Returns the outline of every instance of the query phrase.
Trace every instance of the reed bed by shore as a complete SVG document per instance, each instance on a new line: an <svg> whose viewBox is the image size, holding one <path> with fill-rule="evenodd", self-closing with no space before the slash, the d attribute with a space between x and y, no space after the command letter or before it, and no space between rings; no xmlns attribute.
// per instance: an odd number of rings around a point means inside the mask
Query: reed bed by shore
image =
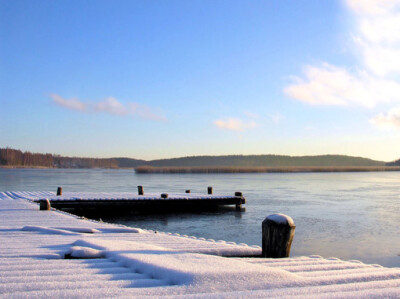
<svg viewBox="0 0 400 299"><path fill-rule="evenodd" d="M140 166L135 169L136 173L142 174L151 173L223 173L286 173L317 172L360 172L383 171L400 171L400 166L315 166L293 167L226 167L222 166L210 167L162 167Z"/></svg>

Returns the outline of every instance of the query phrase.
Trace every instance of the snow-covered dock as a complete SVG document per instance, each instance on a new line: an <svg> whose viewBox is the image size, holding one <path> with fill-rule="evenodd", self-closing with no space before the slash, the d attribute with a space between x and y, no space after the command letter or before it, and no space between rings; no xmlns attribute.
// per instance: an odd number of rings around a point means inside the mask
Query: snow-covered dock
<svg viewBox="0 0 400 299"><path fill-rule="evenodd" d="M185 193L176 194L156 193L147 193L144 195L140 195L130 192L116 192L112 193L96 192L66 192L58 196L53 192L5 192L6 195L12 198L17 198L28 199L37 202L47 199L53 208L64 210L81 210L88 211L92 210L101 211L123 210L126 212L133 212L144 209L156 211L161 211L179 209L204 208L227 206L235 206L237 210L241 210L242 204L245 204L245 199L239 192L230 196L224 195Z"/></svg>
<svg viewBox="0 0 400 299"><path fill-rule="evenodd" d="M19 199L9 193L0 193L0 298L71 297L87 298L110 297L156 297L167 296L187 298L278 297L335 298L364 297L400 298L400 268L385 268L378 265L367 265L357 261L343 261L333 258L326 259L316 256L281 259L250 258L245 256L260 255L260 247L197 238L131 228L92 221L59 211L39 211L39 205L30 201L41 195L34 193L27 193Z"/></svg>

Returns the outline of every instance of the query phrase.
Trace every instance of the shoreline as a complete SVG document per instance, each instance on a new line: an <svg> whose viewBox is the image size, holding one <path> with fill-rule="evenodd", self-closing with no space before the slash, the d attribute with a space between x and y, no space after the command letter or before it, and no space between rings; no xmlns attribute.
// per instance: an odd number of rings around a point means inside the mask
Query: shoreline
<svg viewBox="0 0 400 299"><path fill-rule="evenodd" d="M66 168L56 167L34 166L22 166L0 165L0 169L78 169L91 169L124 170L133 170L138 174L174 174L219 173L223 174L226 173L319 173L342 172L377 172L396 171L400 171L400 166L301 166L275 167L237 167L233 166L209 167L163 167L141 166L135 168L131 167L109 168L103 168L99 167L93 168Z"/></svg>
<svg viewBox="0 0 400 299"><path fill-rule="evenodd" d="M142 167L137 167L134 171L138 174L151 174L155 173L162 174L182 174L189 173L187 174L198 173L308 173L313 172L318 173L341 172L371 172L394 171L400 171L400 166L312 166L272 167L150 167L144 166Z"/></svg>

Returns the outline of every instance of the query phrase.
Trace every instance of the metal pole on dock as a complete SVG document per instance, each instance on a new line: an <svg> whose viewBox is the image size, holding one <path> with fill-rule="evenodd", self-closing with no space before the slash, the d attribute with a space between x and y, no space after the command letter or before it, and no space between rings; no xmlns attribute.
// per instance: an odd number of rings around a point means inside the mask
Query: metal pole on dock
<svg viewBox="0 0 400 299"><path fill-rule="evenodd" d="M208 189L208 194L212 194L213 192L213 187L209 186Z"/></svg>
<svg viewBox="0 0 400 299"><path fill-rule="evenodd" d="M61 196L62 194L62 187L58 187L57 190L57 196Z"/></svg>
<svg viewBox="0 0 400 299"><path fill-rule="evenodd" d="M282 214L272 214L265 219L262 223L262 257L278 258L289 257L290 250L296 227L292 218L286 215Z"/></svg>

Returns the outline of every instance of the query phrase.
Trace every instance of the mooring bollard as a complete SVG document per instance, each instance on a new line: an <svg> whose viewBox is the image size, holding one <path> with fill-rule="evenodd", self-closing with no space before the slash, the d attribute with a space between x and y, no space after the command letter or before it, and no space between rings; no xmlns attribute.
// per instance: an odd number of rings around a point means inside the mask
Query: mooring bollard
<svg viewBox="0 0 400 299"><path fill-rule="evenodd" d="M62 187L58 187L57 190L57 196L61 196L62 194Z"/></svg>
<svg viewBox="0 0 400 299"><path fill-rule="evenodd" d="M144 195L144 193L143 186L138 186L138 195Z"/></svg>
<svg viewBox="0 0 400 299"><path fill-rule="evenodd" d="M211 187L208 187L208 194L212 194L213 192L213 187L209 186Z"/></svg>
<svg viewBox="0 0 400 299"><path fill-rule="evenodd" d="M161 196L161 198L165 199L168 198L168 194L166 193L162 193Z"/></svg>
<svg viewBox="0 0 400 299"><path fill-rule="evenodd" d="M265 219L262 223L262 257L278 258L289 257L290 250L296 227L292 218L286 215L282 214L272 214Z"/></svg>
<svg viewBox="0 0 400 299"><path fill-rule="evenodd" d="M185 190L185 193L191 193L191 190L187 189L189 190Z"/></svg>
<svg viewBox="0 0 400 299"><path fill-rule="evenodd" d="M50 201L47 199L42 199L44 200L40 200L40 210L51 210L51 208Z"/></svg>

